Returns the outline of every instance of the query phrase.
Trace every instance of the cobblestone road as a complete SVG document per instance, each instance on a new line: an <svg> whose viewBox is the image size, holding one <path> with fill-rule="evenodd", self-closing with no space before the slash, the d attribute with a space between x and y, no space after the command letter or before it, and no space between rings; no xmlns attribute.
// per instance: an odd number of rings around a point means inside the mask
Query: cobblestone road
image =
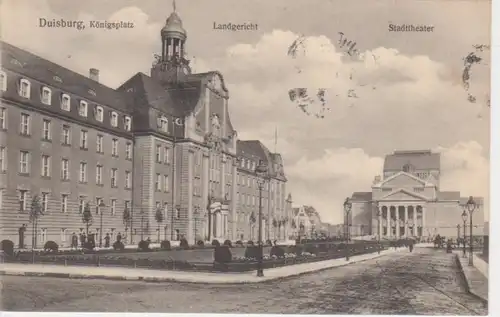
<svg viewBox="0 0 500 317"><path fill-rule="evenodd" d="M2 277L3 310L32 311L115 311L146 312L196 313L292 313L313 314L317 313L384 314L481 315L488 314L483 302L464 292L464 284L459 270L450 254L426 249L416 249L414 253L404 252L360 263L294 278L260 284L219 286L184 284L156 284L140 282L123 282L6 276Z"/></svg>

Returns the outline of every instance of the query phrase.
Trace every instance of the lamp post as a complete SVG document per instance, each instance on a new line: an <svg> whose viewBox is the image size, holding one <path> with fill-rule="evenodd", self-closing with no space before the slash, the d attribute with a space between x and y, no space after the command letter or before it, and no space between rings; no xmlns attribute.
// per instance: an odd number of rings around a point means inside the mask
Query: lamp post
<svg viewBox="0 0 500 317"><path fill-rule="evenodd" d="M457 239L461 238L460 237L460 228L461 228L460 224L457 224Z"/></svg>
<svg viewBox="0 0 500 317"><path fill-rule="evenodd" d="M462 216L463 224L463 258L466 258L466 222L468 217L466 207L464 204L463 208L463 212L461 216Z"/></svg>
<svg viewBox="0 0 500 317"><path fill-rule="evenodd" d="M381 239L380 224L381 212L378 201L375 204L377 220L377 240L378 254L380 254L381 250L380 245Z"/></svg>
<svg viewBox="0 0 500 317"><path fill-rule="evenodd" d="M102 247L102 243L103 227L103 210L105 206L105 205L102 198L98 206L100 215L100 231L99 236L100 242L99 240L99 245L100 249Z"/></svg>
<svg viewBox="0 0 500 317"><path fill-rule="evenodd" d="M469 212L470 222L470 243L469 262L469 266L473 266L473 218L472 218L474 210L476 209L476 203L473 198L474 197L470 196L467 202L467 208Z"/></svg>
<svg viewBox="0 0 500 317"><path fill-rule="evenodd" d="M349 218L349 214L351 210L352 206L352 204L350 201L349 197L348 196L345 200L343 205L345 214L346 222L346 247L346 261L349 261L349 251L350 231L350 226L349 228L350 223Z"/></svg>
<svg viewBox="0 0 500 317"><path fill-rule="evenodd" d="M82 221L86 226L86 236L88 239L89 232L89 228L92 224L93 220L93 217L90 208L90 204L87 202L86 201L82 215Z"/></svg>
<svg viewBox="0 0 500 317"><path fill-rule="evenodd" d="M267 171L268 173L267 167L264 162L260 160L259 164L256 168L255 171L258 177L259 199L259 215L258 219L259 223L258 236L258 242L259 252L258 261L257 276L260 277L264 276L263 271L263 254L262 231L262 193L263 189L267 176Z"/></svg>

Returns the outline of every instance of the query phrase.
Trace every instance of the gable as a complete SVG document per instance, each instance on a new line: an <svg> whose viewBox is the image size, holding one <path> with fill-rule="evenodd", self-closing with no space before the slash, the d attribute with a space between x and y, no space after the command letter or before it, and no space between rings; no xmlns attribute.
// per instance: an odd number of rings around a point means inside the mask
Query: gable
<svg viewBox="0 0 500 317"><path fill-rule="evenodd" d="M427 199L424 196L404 190L401 189L393 192L385 196L380 199L382 201L423 201Z"/></svg>
<svg viewBox="0 0 500 317"><path fill-rule="evenodd" d="M414 176L402 172L390 177L382 182L380 186L387 187L394 187L398 188L405 187L410 187L421 186L425 184L425 181L421 180Z"/></svg>

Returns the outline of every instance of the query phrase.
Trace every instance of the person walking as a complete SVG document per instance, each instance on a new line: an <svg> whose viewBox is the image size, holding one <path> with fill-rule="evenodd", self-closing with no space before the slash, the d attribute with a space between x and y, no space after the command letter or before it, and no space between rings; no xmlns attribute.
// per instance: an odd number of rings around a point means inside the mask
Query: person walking
<svg viewBox="0 0 500 317"><path fill-rule="evenodd" d="M110 237L109 233L106 233L106 235L104 239L105 239L105 243L104 247L107 248L111 247L110 246Z"/></svg>
<svg viewBox="0 0 500 317"><path fill-rule="evenodd" d="M86 240L86 236L85 233L81 233L80 236L80 240L81 248L84 248Z"/></svg>
<svg viewBox="0 0 500 317"><path fill-rule="evenodd" d="M77 249L78 245L78 238L75 232L73 232L71 240L71 249Z"/></svg>

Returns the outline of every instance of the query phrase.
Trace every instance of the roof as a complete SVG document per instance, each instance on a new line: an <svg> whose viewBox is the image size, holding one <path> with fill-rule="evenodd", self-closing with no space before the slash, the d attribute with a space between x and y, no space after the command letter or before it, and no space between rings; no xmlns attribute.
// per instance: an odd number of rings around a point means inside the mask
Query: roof
<svg viewBox="0 0 500 317"><path fill-rule="evenodd" d="M268 149L258 140L238 140L237 145L237 155L252 159L259 159L263 160L267 163L269 160L268 153L269 153Z"/></svg>
<svg viewBox="0 0 500 317"><path fill-rule="evenodd" d="M372 199L372 192L354 192L352 195L351 199L354 201L363 201L363 202L367 201L371 201Z"/></svg>
<svg viewBox="0 0 500 317"><path fill-rule="evenodd" d="M187 34L186 30L183 28L182 21L177 13L174 10L167 19L165 25L160 32L164 33L175 32L185 35Z"/></svg>
<svg viewBox="0 0 500 317"><path fill-rule="evenodd" d="M293 209L292 207L293 215L296 216L297 216L300 210L300 208L298 207L294 207Z"/></svg>
<svg viewBox="0 0 500 317"><path fill-rule="evenodd" d="M440 169L440 153L433 153L429 150L422 150L420 151L396 151L392 154L386 155L384 163L384 171L391 170L389 171L399 170L403 170L403 166L406 164L411 164L417 170Z"/></svg>
<svg viewBox="0 0 500 317"><path fill-rule="evenodd" d="M458 191L439 191L438 193L437 191L437 196L438 200L456 200L456 201L460 200L460 192Z"/></svg>
<svg viewBox="0 0 500 317"><path fill-rule="evenodd" d="M90 78L75 72L62 66L43 58L17 47L5 42L0 41L1 55L1 64L4 68L41 82L45 84L79 96L93 102L119 110L127 112L132 110L125 96L121 93ZM62 82L56 81L55 76L59 77ZM88 91L90 90L95 91L95 96Z"/></svg>
<svg viewBox="0 0 500 317"><path fill-rule="evenodd" d="M200 99L202 91L201 86L201 81L192 81L188 83L181 83L175 86L164 86L159 82L143 73L138 73L117 89L132 97L135 100L140 100L150 106L170 115L179 116L184 116L192 112Z"/></svg>

